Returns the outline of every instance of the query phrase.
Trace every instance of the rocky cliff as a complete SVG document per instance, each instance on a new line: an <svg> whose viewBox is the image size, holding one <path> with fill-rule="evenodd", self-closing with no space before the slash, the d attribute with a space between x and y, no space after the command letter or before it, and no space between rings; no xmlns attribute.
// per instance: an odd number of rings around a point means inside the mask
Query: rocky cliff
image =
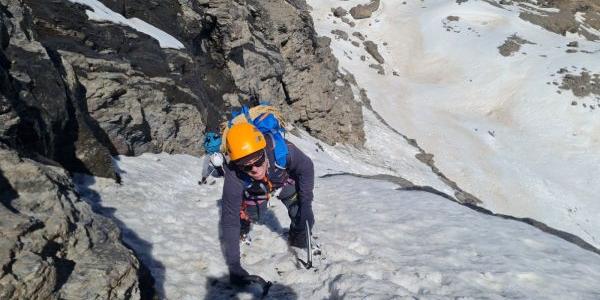
<svg viewBox="0 0 600 300"><path fill-rule="evenodd" d="M0 203L0 299L42 299L137 298L150 294L140 284L140 265L134 254L121 243L119 231L112 221L94 214L86 203L80 200L70 178L72 171L118 179L111 162L111 155L138 155L145 152L201 154L203 132L216 127L227 115L229 108L249 103L253 99L267 100L281 109L289 122L330 143L340 142L360 146L363 140L361 107L353 96L348 82L337 70L337 62L331 53L328 39L317 37L303 0L242 1L132 0L64 0L50 1L28 0L0 0ZM183 47L169 47L130 24L152 25L181 43ZM120 15L120 19L96 17L100 12Z"/></svg>
<svg viewBox="0 0 600 300"><path fill-rule="evenodd" d="M47 165L21 157L15 152L2 147L0 151L0 198L3 202L0 211L0 299L114 299L139 298L141 294L138 280L139 264L134 254L119 241L120 231L112 221L93 213L88 204L80 200L69 177L62 168Z"/></svg>

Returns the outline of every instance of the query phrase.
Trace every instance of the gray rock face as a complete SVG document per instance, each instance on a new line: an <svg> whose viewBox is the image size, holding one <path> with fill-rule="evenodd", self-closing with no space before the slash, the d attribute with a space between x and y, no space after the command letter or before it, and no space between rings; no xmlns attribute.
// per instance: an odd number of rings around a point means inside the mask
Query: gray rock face
<svg viewBox="0 0 600 300"><path fill-rule="evenodd" d="M120 231L112 222L93 213L88 205L79 199L69 178L62 168L49 166L21 157L14 151L8 149L4 144L0 144L0 237L0 299L116 299L139 298L138 273L139 263L132 253L119 242Z"/></svg>
<svg viewBox="0 0 600 300"><path fill-rule="evenodd" d="M522 10L519 17L526 21L533 23L557 34L566 35L567 33L580 35L591 41L600 41L600 36L597 31L600 29L600 6L598 0L559 1L545 1L532 6L529 2L522 0L513 0L511 1L498 1L500 8L503 5L520 6Z"/></svg>
<svg viewBox="0 0 600 300"><path fill-rule="evenodd" d="M109 151L102 143L101 135L93 129L98 125L85 111L85 99L81 93L81 87L69 65L63 64L59 55L34 39L32 35L32 21L28 16L29 10L17 1L4 0L3 4L7 5L7 9L0 12L2 39L0 51L0 77L3 83L0 89L0 140L31 157L48 159L56 162L72 171L91 173L101 176L115 178L115 173L112 166Z"/></svg>
<svg viewBox="0 0 600 300"><path fill-rule="evenodd" d="M237 86L243 94L251 94L254 90L261 99L269 100L283 111L289 121L296 124L329 143L342 142L358 145L363 144L362 118L359 102L354 100L350 86L337 70L337 63L326 40L317 38L310 16L306 10L298 9L307 5L302 1L294 1L273 0L269 1L242 1L245 5L232 1L212 1L208 13L216 19L218 31L225 34L219 38L227 59L227 64ZM343 87L335 84L338 79L345 83ZM235 105L234 101L230 101L228 105Z"/></svg>
<svg viewBox="0 0 600 300"><path fill-rule="evenodd" d="M64 1L46 3L34 0L24 0L32 11L33 29L40 43L56 52L64 63L71 66L85 96L84 107L91 119L97 123L96 132L105 137L104 145L114 154L136 155L146 152L160 152L198 154L202 151L201 138L206 129L213 129L228 116L227 111L229 107L247 104L250 97L255 94L262 100L267 100L281 109L288 120L330 143L340 142L361 145L364 139L360 106L348 88L335 85L335 81L342 77L337 70L337 63L328 46L320 46L304 1L178 1L157 0L150 3L143 1L103 0L104 5L129 18L139 18L165 31L186 45L186 49L161 49L155 39L123 25L88 20L83 6Z"/></svg>
<svg viewBox="0 0 600 300"><path fill-rule="evenodd" d="M209 110L217 111L222 107L217 100L211 107L210 97L216 97L221 92L214 88L208 88L214 78L202 74L210 74L213 67L208 59L205 66L191 56L189 52L160 48L156 40L129 27L105 22L96 22L88 20L83 7L66 1L47 3L36 1L25 1L31 9L35 25L33 30L38 33L38 39L45 47L54 49L64 65L71 66L72 76L78 79L86 112L98 125L97 131L106 137L107 146L113 154L138 155L145 152L185 153L198 155L201 151L201 137L208 121ZM139 5L132 9L116 0L106 4L121 8L131 15L139 15L155 22L166 31L175 33L184 32L183 26L188 23L176 24L171 21L165 22L166 17L175 17L180 10L178 6L159 2L154 6L143 3L127 2L132 6ZM212 71L226 80L220 80L224 90L233 89L227 82L227 75ZM199 17L184 14L179 18L188 17L197 21ZM162 18L156 17L159 8ZM200 30L199 25L195 25L196 32Z"/></svg>
<svg viewBox="0 0 600 300"><path fill-rule="evenodd" d="M372 11L367 7L369 6L361 5L360 4L350 9L350 13L353 18L357 20L359 19L363 19L371 17L372 13Z"/></svg>
<svg viewBox="0 0 600 300"><path fill-rule="evenodd" d="M140 298L140 292L138 276L139 264L133 253L119 241L119 229L110 221L94 214L86 203L80 201L66 172L60 165L72 171L87 172L107 177L115 177L109 151L102 143L103 139L95 129L98 125L85 110L85 95L73 69L59 54L36 40L29 8L20 1L2 0L0 14L0 263L0 299L53 299Z"/></svg>

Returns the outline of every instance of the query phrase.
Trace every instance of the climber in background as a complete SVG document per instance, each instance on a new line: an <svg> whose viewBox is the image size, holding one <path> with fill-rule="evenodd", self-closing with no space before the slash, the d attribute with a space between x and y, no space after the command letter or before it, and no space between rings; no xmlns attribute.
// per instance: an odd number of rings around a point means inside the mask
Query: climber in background
<svg viewBox="0 0 600 300"><path fill-rule="evenodd" d="M215 178L223 176L223 167L224 159L223 155L220 151L221 144L222 140L220 134L210 131L205 134L204 144L203 142L206 155L205 155L202 168L202 177L198 184L206 184L210 176ZM211 184L215 183L213 181Z"/></svg>

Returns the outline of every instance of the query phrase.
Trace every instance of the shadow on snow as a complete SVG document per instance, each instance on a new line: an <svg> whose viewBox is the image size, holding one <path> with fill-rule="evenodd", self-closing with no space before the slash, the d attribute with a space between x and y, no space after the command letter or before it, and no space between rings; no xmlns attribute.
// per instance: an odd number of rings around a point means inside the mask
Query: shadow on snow
<svg viewBox="0 0 600 300"><path fill-rule="evenodd" d="M89 187L95 183L94 177L88 175L80 174L73 178L81 198L89 204L94 212L110 219L115 222L121 231L121 240L129 249L133 251L140 261L140 268L138 272L138 277L140 281L140 287L141 299L150 299L163 298L164 292L165 266L151 255L153 246L151 243L141 238L122 221L115 216L116 209L112 207L106 207L102 205L102 198L98 192Z"/></svg>
<svg viewBox="0 0 600 300"><path fill-rule="evenodd" d="M262 289L258 286L254 284L246 288L238 288L232 287L229 283L228 276L223 276L219 278L213 277L207 277L206 284L206 291L207 293L204 299L207 300L244 299L248 299L248 295L253 299L275 299L296 300L298 297L295 291L289 287L278 283L273 283L267 295L263 297L262 294ZM244 295L244 297L240 297L240 293Z"/></svg>

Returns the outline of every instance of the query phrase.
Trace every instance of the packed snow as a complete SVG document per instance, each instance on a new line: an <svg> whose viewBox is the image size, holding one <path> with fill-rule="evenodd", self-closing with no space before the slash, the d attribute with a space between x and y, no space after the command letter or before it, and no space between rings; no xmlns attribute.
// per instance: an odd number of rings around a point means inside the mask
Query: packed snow
<svg viewBox="0 0 600 300"><path fill-rule="evenodd" d="M69 0L70 2L82 4L88 6L92 10L86 10L86 14L89 19L97 21L106 21L127 26L152 37L159 42L160 47L165 48L182 49L186 47L177 39L167 33L144 21L137 18L126 18L122 15L113 11L98 0Z"/></svg>
<svg viewBox="0 0 600 300"><path fill-rule="evenodd" d="M463 299L541 298L546 299L598 299L600 293L597 289L600 278L600 256L523 223L482 214L432 193L398 190L398 186L390 182L347 175L321 176L349 170L357 174L373 174L383 168L364 163L354 149L317 145L318 141L306 136L298 137L288 136L315 161L316 174L314 208L316 219L315 233L324 253L316 262L316 269L306 270L289 251L283 234L290 224L285 207L274 199L265 225L255 225L251 233L253 241L251 245L242 244L242 264L252 273L274 282L266 299L328 299L337 297L379 299L419 297L433 299L455 297ZM123 232L123 239L141 258L151 271L160 297L166 299L228 299L234 295L242 299L256 298L259 291L257 287L242 291L229 288L227 273L219 242L219 204L223 180L211 178L206 185L199 185L202 159L185 155L145 154L138 157L117 157L115 163L123 180L121 185L107 179L79 176L77 182L81 195L98 212L117 221Z"/></svg>
<svg viewBox="0 0 600 300"><path fill-rule="evenodd" d="M484 207L498 213L536 219L553 227L576 235L595 246L600 246L600 180L600 117L599 97L593 94L577 98L568 90L562 90L557 87L564 75L558 70L577 75L584 70L592 74L600 72L600 43L588 41L577 35L560 36L519 18L519 7L503 9L486 1L452 1L442 0L410 1L382 0L380 7L369 19L353 20L355 27L332 15L331 8L341 7L347 10L358 4L365 4L368 0L308 0L317 32L332 39L331 47L340 64L340 69L353 73L359 86L366 89L373 108L396 130L416 140L425 151L434 155L436 167L461 188L479 198ZM377 44L384 61L385 76L368 66L376 63L353 32L358 32ZM520 49L505 57L500 54L498 47L513 34L525 40ZM336 37L331 30L343 30L351 37L347 40ZM569 53L566 44L576 40L579 45L575 53Z"/></svg>

